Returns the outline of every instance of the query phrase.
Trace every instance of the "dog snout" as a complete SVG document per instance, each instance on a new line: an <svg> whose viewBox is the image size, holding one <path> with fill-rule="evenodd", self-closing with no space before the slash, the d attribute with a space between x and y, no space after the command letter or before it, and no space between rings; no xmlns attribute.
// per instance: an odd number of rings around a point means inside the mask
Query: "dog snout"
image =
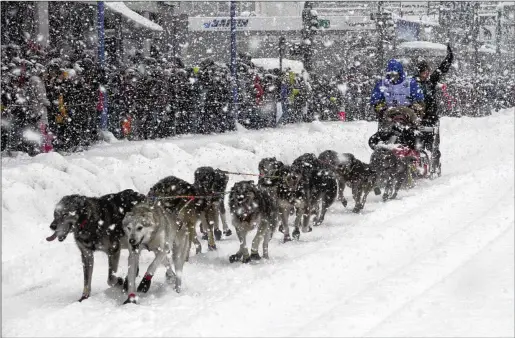
<svg viewBox="0 0 515 338"><path fill-rule="evenodd" d="M53 221L50 226L50 229L55 231L57 228L57 223L54 221Z"/></svg>
<svg viewBox="0 0 515 338"><path fill-rule="evenodd" d="M129 243L132 245L135 245L136 244L136 240L134 238L130 238L132 239L129 239Z"/></svg>

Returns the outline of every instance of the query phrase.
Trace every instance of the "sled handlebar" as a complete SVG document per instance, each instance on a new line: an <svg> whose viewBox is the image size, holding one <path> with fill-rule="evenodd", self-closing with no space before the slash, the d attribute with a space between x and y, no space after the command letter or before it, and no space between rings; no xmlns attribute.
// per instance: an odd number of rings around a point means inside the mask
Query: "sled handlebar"
<svg viewBox="0 0 515 338"><path fill-rule="evenodd" d="M438 129L437 127L423 126L419 126L421 127L416 128L421 132L436 133Z"/></svg>

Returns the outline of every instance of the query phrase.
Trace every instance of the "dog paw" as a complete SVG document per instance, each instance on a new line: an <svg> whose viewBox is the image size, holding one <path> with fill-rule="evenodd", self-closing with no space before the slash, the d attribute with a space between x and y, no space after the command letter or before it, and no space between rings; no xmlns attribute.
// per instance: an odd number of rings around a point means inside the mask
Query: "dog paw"
<svg viewBox="0 0 515 338"><path fill-rule="evenodd" d="M125 302L123 303L124 305L127 304L131 303L132 304L137 304L137 296L135 294L131 293Z"/></svg>
<svg viewBox="0 0 515 338"><path fill-rule="evenodd" d="M390 197L386 194L385 193L382 197L383 202L386 202L389 198Z"/></svg>
<svg viewBox="0 0 515 338"><path fill-rule="evenodd" d="M110 287L114 286L123 285L123 278L112 275L112 276L109 277L107 282Z"/></svg>
<svg viewBox="0 0 515 338"><path fill-rule="evenodd" d="M176 285L174 288L174 289L177 293L181 293L182 289L183 288L179 285Z"/></svg>
<svg viewBox="0 0 515 338"><path fill-rule="evenodd" d="M251 253L250 258L250 260L261 260L261 255L260 257L259 253L256 252L254 253L255 252Z"/></svg>
<svg viewBox="0 0 515 338"><path fill-rule="evenodd" d="M215 240L220 241L222 236L222 231L218 229L216 229L215 228L214 233Z"/></svg>
<svg viewBox="0 0 515 338"><path fill-rule="evenodd" d="M79 300L77 301L82 302L82 301L87 299L89 298L89 294L83 294Z"/></svg>
<svg viewBox="0 0 515 338"><path fill-rule="evenodd" d="M233 255L232 254L229 258L230 263L233 263L239 260L240 260L241 256L237 254Z"/></svg>
<svg viewBox="0 0 515 338"><path fill-rule="evenodd" d="M292 237L297 240L300 238L300 231L297 229L295 229L292 233Z"/></svg>
<svg viewBox="0 0 515 338"><path fill-rule="evenodd" d="M251 260L251 256L247 256L242 258L242 263L249 263Z"/></svg>
<svg viewBox="0 0 515 338"><path fill-rule="evenodd" d="M202 247L199 245L197 245L196 248L196 254L200 254L202 250Z"/></svg>
<svg viewBox="0 0 515 338"><path fill-rule="evenodd" d="M228 237L232 235L232 231L229 229L225 231L224 230L224 234L227 238Z"/></svg>
<svg viewBox="0 0 515 338"><path fill-rule="evenodd" d="M354 213L360 213L361 209L360 207L355 207L353 210Z"/></svg>
<svg viewBox="0 0 515 338"><path fill-rule="evenodd" d="M174 273L170 273L169 275L168 271L165 276L165 280L167 284L174 284L176 279L176 275Z"/></svg>
<svg viewBox="0 0 515 338"><path fill-rule="evenodd" d="M211 251L216 251L217 249L216 244L212 244L214 245L208 245L208 250Z"/></svg>
<svg viewBox="0 0 515 338"><path fill-rule="evenodd" d="M344 199L342 202L343 207L347 207L347 200Z"/></svg>
<svg viewBox="0 0 515 338"><path fill-rule="evenodd" d="M137 293L138 292L146 293L149 289L151 285L151 283L152 275L148 274L145 274L144 278L141 281L137 289Z"/></svg>
<svg viewBox="0 0 515 338"><path fill-rule="evenodd" d="M263 256L263 258L268 260L269 258L269 254L268 253L264 253Z"/></svg>
<svg viewBox="0 0 515 338"><path fill-rule="evenodd" d="M283 240L283 244L284 243L291 241L292 241L292 239L289 235L285 235Z"/></svg>

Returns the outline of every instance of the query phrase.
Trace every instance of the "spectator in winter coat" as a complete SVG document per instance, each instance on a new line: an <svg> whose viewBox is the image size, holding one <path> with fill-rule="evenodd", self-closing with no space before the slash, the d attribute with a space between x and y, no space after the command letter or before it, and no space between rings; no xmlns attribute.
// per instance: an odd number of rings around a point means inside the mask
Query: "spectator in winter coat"
<svg viewBox="0 0 515 338"><path fill-rule="evenodd" d="M386 77L376 83L371 96L370 103L373 107L377 115L379 122L379 128L386 127L383 117L386 111L393 109L411 115L411 110L415 111L419 117L422 117L423 112L424 96L423 92L415 78L408 77L404 71L402 64L398 61L393 59L388 62L386 70Z"/></svg>
<svg viewBox="0 0 515 338"><path fill-rule="evenodd" d="M425 114L421 124L433 127L438 125L439 121L438 106L435 98L436 94L436 87L441 78L442 75L448 72L453 61L453 54L449 44L447 47L447 55L440 65L435 71L431 72L429 65L426 61L421 61L417 64L418 72L416 79L420 86L424 94L425 108ZM426 148L432 152L434 160L433 164L439 174L441 171L440 159L441 155L439 148L440 141L440 137L439 133L424 133L423 140Z"/></svg>

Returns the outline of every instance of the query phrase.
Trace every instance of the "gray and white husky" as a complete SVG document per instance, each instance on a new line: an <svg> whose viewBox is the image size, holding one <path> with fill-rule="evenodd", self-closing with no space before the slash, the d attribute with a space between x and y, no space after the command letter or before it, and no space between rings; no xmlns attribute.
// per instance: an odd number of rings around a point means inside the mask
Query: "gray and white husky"
<svg viewBox="0 0 515 338"><path fill-rule="evenodd" d="M177 213L167 210L161 202L149 199L135 207L131 212L127 213L123 221L123 227L129 243L128 291L128 298L124 304L137 302L135 281L139 263L140 251L144 249L151 251L155 254L155 258L148 268L136 291L147 293L150 287L152 278L158 266L162 263L166 266L166 279L170 284L175 278L175 290L180 293L182 281L182 273L191 245L189 234L190 229L183 214L184 210L191 201L186 203L182 210ZM168 256L168 253L172 253L172 262Z"/></svg>
<svg viewBox="0 0 515 338"><path fill-rule="evenodd" d="M156 257L149 267L137 290L139 292L147 292L150 286L152 278L161 261L167 268L166 277L169 282L175 278L175 290L180 293L182 285L182 272L184 264L188 259L191 242L195 242L192 238L196 239L195 226L199 220L199 212L196 208L193 197L196 192L194 186L183 180L173 176L169 176L156 183L149 191L147 199L136 207L131 212L127 213L123 221L123 228L129 242L128 299L124 303L136 303L137 299L136 293L135 280L139 263L140 249L146 249L155 253ZM171 251L175 272L172 268L172 263L167 255Z"/></svg>

